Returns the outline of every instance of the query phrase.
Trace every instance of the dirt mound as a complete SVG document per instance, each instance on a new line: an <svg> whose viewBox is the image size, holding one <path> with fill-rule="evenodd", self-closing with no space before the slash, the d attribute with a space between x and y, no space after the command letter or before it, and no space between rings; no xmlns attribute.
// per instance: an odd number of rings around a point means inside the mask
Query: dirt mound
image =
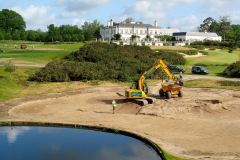
<svg viewBox="0 0 240 160"><path fill-rule="evenodd" d="M223 92L216 91L214 92L210 89L183 89L184 95L184 97L182 98L175 97L169 100L162 99L158 99L156 103L153 105L149 105L149 106L142 109L139 114L148 115L153 115L163 117L182 118L189 117L189 115L194 117L205 116L212 114L224 113L230 111L235 107L237 107L238 101L239 101L238 97L236 93L232 95L226 96L226 91L222 90Z"/></svg>

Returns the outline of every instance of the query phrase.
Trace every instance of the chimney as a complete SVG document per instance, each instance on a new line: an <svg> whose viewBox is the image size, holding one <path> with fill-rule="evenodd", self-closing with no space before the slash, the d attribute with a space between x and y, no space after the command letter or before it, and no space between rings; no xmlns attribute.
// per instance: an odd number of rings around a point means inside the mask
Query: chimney
<svg viewBox="0 0 240 160"><path fill-rule="evenodd" d="M158 24L156 20L154 22L154 27L158 27Z"/></svg>
<svg viewBox="0 0 240 160"><path fill-rule="evenodd" d="M109 21L108 20L107 27L113 27L113 23L114 23L112 19Z"/></svg>
<svg viewBox="0 0 240 160"><path fill-rule="evenodd" d="M110 27L110 21L108 21L107 26L108 27Z"/></svg>
<svg viewBox="0 0 240 160"><path fill-rule="evenodd" d="M113 27L113 20L111 18L110 22L110 26Z"/></svg>

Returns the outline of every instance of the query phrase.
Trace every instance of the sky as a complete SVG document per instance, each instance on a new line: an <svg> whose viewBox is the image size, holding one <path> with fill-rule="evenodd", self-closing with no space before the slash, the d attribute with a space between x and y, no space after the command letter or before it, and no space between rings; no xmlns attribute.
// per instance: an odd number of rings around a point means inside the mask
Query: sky
<svg viewBox="0 0 240 160"><path fill-rule="evenodd" d="M10 9L15 11L22 15L26 21L27 29L37 29L46 30L49 24L53 24L57 25L68 24L81 26L86 21L92 21L96 19L105 25L111 18L116 22L120 22L126 18L131 17L138 21L151 24L156 20L161 28L165 28L166 27L177 28L183 31L195 31L205 18L212 17L217 20L221 16L228 16L234 24L240 24L240 0L0 0L0 9Z"/></svg>

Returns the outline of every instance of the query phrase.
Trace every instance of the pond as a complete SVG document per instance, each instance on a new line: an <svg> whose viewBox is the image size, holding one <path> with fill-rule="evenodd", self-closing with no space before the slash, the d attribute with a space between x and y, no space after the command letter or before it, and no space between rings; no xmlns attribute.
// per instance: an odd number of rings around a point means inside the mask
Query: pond
<svg viewBox="0 0 240 160"><path fill-rule="evenodd" d="M0 159L3 160L161 160L160 156L151 147L140 141L134 138L122 135L98 131L89 130L83 129L65 128L45 127L28 127L0 127Z"/></svg>

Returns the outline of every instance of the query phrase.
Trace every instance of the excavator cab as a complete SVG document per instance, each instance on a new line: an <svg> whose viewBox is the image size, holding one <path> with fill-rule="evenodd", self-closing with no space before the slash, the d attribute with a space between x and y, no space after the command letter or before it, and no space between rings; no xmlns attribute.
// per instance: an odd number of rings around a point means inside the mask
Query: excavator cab
<svg viewBox="0 0 240 160"><path fill-rule="evenodd" d="M148 87L146 83L143 84L142 89L143 90L139 90L139 86L138 81L135 81L130 88L131 89L126 90L125 93L126 97L129 99L144 98L146 98L148 94Z"/></svg>

